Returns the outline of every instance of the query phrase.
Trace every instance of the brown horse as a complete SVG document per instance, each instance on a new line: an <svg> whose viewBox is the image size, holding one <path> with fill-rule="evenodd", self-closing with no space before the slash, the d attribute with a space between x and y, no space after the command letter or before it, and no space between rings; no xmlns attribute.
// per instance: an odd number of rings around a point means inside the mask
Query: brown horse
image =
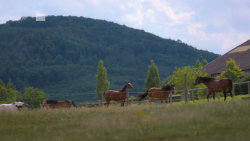
<svg viewBox="0 0 250 141"><path fill-rule="evenodd" d="M59 108L66 108L77 107L73 101L71 100L58 101L54 100L47 100L43 102L43 107L46 108L52 108L50 109Z"/></svg>
<svg viewBox="0 0 250 141"><path fill-rule="evenodd" d="M110 103L110 101L119 101L121 102L121 106L124 106L125 101L127 97L127 89L129 89L133 88L132 84L128 82L129 83L126 83L124 87L120 90L119 91L113 90L108 90L103 93L103 95L106 101L105 105L108 107Z"/></svg>
<svg viewBox="0 0 250 141"><path fill-rule="evenodd" d="M218 92L223 92L224 94L224 102L226 99L226 93L229 92L232 98L232 81L228 78L219 79L206 77L197 77L197 79L195 81L194 85L196 85L202 83L206 85L208 89L207 101L208 100L209 102L209 97L212 93L213 94L213 98L215 101L215 93Z"/></svg>
<svg viewBox="0 0 250 141"><path fill-rule="evenodd" d="M151 103L152 101L153 103L154 99L166 100L167 103L167 98L168 100L169 95L171 92L175 92L175 85L167 85L165 86L164 86L160 88L153 87L146 91L144 94L140 95L139 96L139 101L143 100L147 95L149 95L149 99Z"/></svg>

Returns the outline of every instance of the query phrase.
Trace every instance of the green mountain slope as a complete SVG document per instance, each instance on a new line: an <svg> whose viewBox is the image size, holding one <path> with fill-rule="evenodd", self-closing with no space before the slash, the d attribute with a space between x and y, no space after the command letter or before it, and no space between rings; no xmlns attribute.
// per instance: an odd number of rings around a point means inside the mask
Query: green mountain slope
<svg viewBox="0 0 250 141"><path fill-rule="evenodd" d="M154 60L159 69L160 76L162 79L170 75L174 68L189 65L194 65L197 59L206 59L210 61L218 57L218 55L210 52L196 49L186 44L168 39L164 39L149 33L124 26L114 23L101 20L97 20L81 17L47 16L45 22L36 22L35 18L29 17L23 18L18 21L10 21L5 24L0 25L0 79L5 82L12 81L20 91L27 86L32 86L37 87L49 94L51 99L72 99L79 102L91 100L95 100L95 87L96 83L95 76L98 61L102 59L107 69L108 78L111 82L111 89L121 89L126 81L131 81L135 88L132 92L137 92L142 90L147 71L147 67L152 59Z"/></svg>

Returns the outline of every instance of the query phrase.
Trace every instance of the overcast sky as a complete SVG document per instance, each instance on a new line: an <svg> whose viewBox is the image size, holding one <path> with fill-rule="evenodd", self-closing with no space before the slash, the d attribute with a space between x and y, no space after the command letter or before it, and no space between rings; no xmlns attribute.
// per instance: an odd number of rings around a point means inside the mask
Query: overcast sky
<svg viewBox="0 0 250 141"><path fill-rule="evenodd" d="M59 15L64 15L81 16L111 21L131 27L144 30L164 38L168 38L176 40L178 39L199 49L207 50L219 54L223 54L250 38L250 0L0 0L0 23L4 23L9 20L16 20L23 16Z"/></svg>

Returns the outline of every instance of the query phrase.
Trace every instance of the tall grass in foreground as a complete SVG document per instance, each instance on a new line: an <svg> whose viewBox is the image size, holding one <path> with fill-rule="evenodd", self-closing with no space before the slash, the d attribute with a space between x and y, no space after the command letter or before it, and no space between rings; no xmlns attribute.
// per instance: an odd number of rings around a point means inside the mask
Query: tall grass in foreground
<svg viewBox="0 0 250 141"><path fill-rule="evenodd" d="M235 100L225 102L221 101L206 103L181 105L171 104L140 104L142 105L133 104L126 107L110 106L112 107L66 109L50 110L41 109L28 111L22 111L14 113L6 112L0 112L0 141L25 141L29 140L36 141L66 141L77 140L86 141L91 140L96 141L115 140L122 141L129 140L129 141L136 140L136 141L185 140L250 140L250 101L245 101Z"/></svg>

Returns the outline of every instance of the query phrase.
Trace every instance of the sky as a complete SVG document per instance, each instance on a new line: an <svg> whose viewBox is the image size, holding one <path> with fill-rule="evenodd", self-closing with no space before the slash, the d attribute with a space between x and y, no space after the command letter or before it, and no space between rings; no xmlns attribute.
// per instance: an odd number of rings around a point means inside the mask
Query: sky
<svg viewBox="0 0 250 141"><path fill-rule="evenodd" d="M80 16L111 21L122 25L126 25L130 27L143 30L149 32L166 39L180 40L196 48L220 54L224 54L240 44L250 39L250 0L0 0L0 23L2 24L9 20L17 20L24 16L44 16L49 15Z"/></svg>

